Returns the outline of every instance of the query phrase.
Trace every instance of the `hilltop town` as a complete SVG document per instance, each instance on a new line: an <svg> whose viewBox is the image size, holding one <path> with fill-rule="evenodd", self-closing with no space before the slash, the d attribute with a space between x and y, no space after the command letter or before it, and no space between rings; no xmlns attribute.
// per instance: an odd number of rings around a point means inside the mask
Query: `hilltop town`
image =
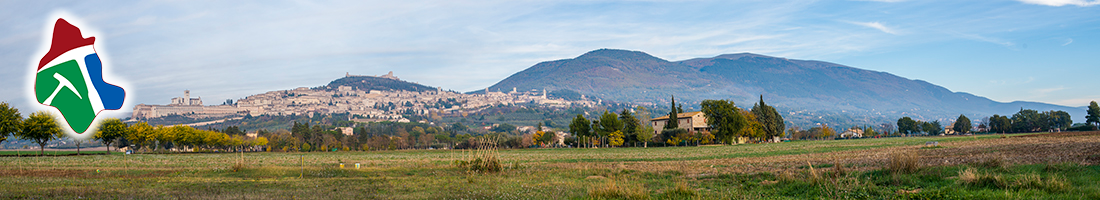
<svg viewBox="0 0 1100 200"><path fill-rule="evenodd" d="M482 94L465 94L436 88L432 90L424 90L425 86L400 80L391 73L379 76L367 76L346 74L344 78L339 79L328 85L313 88L301 87L289 90L280 90L253 95L222 105L202 105L202 98L191 98L190 91L185 91L182 97L173 98L169 105L155 105L139 104L134 107L132 116L134 120L149 119L176 115L195 119L222 118L251 115L303 115L345 113L355 116L354 121L366 122L373 121L391 121L408 122L403 115L427 115L436 114L445 115L477 112L491 106L530 103L552 107L591 106L599 103L588 99L572 100L548 97L546 90L515 91L506 92L485 90Z"/></svg>

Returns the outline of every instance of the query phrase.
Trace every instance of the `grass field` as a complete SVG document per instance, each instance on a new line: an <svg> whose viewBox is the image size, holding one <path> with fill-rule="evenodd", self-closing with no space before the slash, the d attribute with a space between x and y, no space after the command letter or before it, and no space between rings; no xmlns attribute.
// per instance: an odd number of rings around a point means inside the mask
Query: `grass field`
<svg viewBox="0 0 1100 200"><path fill-rule="evenodd" d="M37 150L23 150L19 151L11 150L0 151L0 156L36 156L41 153ZM42 152L43 155L50 156L62 156L77 155L77 152L75 150L67 151L54 151L49 150ZM89 151L81 150L79 155L107 154L107 151ZM112 152L112 154L120 155L124 153L118 152Z"/></svg>
<svg viewBox="0 0 1100 200"><path fill-rule="evenodd" d="M1100 192L1100 133L1082 134L1033 134L944 137L923 137L795 142L725 146L647 148L551 149L501 150L497 152L504 169L500 172L483 173L471 172L455 164L455 160L468 160L466 151L432 150L370 152L194 154L106 155L46 157L0 157L0 198L185 199L622 199L1016 199L1099 199ZM927 141L939 141L940 147L924 148ZM245 165L236 171L234 165L243 158Z"/></svg>

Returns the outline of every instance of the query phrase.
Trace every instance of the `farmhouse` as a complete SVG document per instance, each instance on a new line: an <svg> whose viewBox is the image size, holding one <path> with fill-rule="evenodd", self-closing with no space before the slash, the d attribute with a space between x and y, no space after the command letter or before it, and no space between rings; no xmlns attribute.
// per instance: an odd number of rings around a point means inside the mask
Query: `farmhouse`
<svg viewBox="0 0 1100 200"><path fill-rule="evenodd" d="M705 114L702 112L696 111L698 112L692 112L678 113L677 116L679 128L682 128L692 132L701 131L708 129L707 120ZM655 134L660 134L663 130L664 126L669 122L669 116L662 116L655 118L651 119L651 124L654 128Z"/></svg>

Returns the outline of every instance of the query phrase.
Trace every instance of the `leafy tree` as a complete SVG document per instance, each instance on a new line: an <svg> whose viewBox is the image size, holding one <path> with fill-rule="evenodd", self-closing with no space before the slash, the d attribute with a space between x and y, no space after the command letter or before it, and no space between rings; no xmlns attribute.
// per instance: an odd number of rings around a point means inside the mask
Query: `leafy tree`
<svg viewBox="0 0 1100 200"><path fill-rule="evenodd" d="M957 133L969 133L969 132L972 128L972 124L970 120L964 115L960 115L956 120L953 125L952 130L956 132Z"/></svg>
<svg viewBox="0 0 1100 200"><path fill-rule="evenodd" d="M169 150L171 147L171 143L176 140L177 131L171 127L166 127L159 125L153 130L153 138L156 143L153 150L156 150L157 145L163 150Z"/></svg>
<svg viewBox="0 0 1100 200"><path fill-rule="evenodd" d="M7 140L7 136L16 135L21 131L23 123L22 117L17 108L11 107L5 102L0 102L0 142Z"/></svg>
<svg viewBox="0 0 1100 200"><path fill-rule="evenodd" d="M784 120L782 116L778 113L774 107L766 105L761 94L760 101L752 108L752 112L756 117L758 122L762 125L762 129L764 133L764 138L770 138L778 136L782 136L784 130L786 129Z"/></svg>
<svg viewBox="0 0 1100 200"><path fill-rule="evenodd" d="M624 142L624 136L622 132L617 130L613 132L609 133L608 137L609 139L608 143L612 146L616 147L621 146Z"/></svg>
<svg viewBox="0 0 1100 200"><path fill-rule="evenodd" d="M608 137L612 132L621 131L623 128L623 122L618 119L618 115L605 110L605 112L601 116L599 122L600 126L599 133L602 137Z"/></svg>
<svg viewBox="0 0 1100 200"><path fill-rule="evenodd" d="M830 127L826 124L822 124L820 128L821 128L820 131L819 138L827 138L836 135L836 131Z"/></svg>
<svg viewBox="0 0 1100 200"><path fill-rule="evenodd" d="M636 141L635 139L636 129L639 129L640 124L637 118L628 110L624 108L619 116L620 121L623 125L622 131L624 135L626 141Z"/></svg>
<svg viewBox="0 0 1100 200"><path fill-rule="evenodd" d="M1012 116L1013 130L1017 132L1027 132L1036 131L1045 124L1038 111L1029 109L1022 109L1017 113Z"/></svg>
<svg viewBox="0 0 1100 200"><path fill-rule="evenodd" d="M739 131L738 136L742 137L755 138L765 138L765 133L763 129L763 125L759 121L757 117L752 113L748 111L743 110L739 110L744 118L744 122L745 126Z"/></svg>
<svg viewBox="0 0 1100 200"><path fill-rule="evenodd" d="M943 127L937 119L936 121L930 122L923 122L922 125L922 130L927 134L931 135L935 134L942 133L943 129L941 128Z"/></svg>
<svg viewBox="0 0 1100 200"><path fill-rule="evenodd" d="M126 139L136 145L136 148L139 149L147 146L150 142L155 140L153 131L154 127L144 122L140 122L136 124L128 127L130 130L126 132L129 134L125 136Z"/></svg>
<svg viewBox="0 0 1100 200"><path fill-rule="evenodd" d="M1099 107L1096 101L1091 101L1089 106L1088 106L1086 119L1086 123L1091 125L1095 127L1100 127L1100 105Z"/></svg>
<svg viewBox="0 0 1100 200"><path fill-rule="evenodd" d="M245 130L241 129L237 126L227 126L222 132L229 135L243 135L247 132Z"/></svg>
<svg viewBox="0 0 1100 200"><path fill-rule="evenodd" d="M18 134L20 138L35 141L40 147L40 155L44 155L44 147L49 141L58 138L62 133L60 128L50 113L43 111L39 111L32 114L23 122L22 129Z"/></svg>
<svg viewBox="0 0 1100 200"><path fill-rule="evenodd" d="M650 140L655 136L655 132L654 127L649 124L650 118L649 120L650 115L648 111L645 107L638 106L636 110L638 111L639 120L641 125L635 129L635 136L638 141L642 141L644 146L643 147L647 148L649 139Z"/></svg>
<svg viewBox="0 0 1100 200"><path fill-rule="evenodd" d="M111 144L120 138L124 137L127 133L128 129L128 125L116 118L109 118L105 119L98 129L93 137L102 141L107 147L109 153Z"/></svg>
<svg viewBox="0 0 1100 200"><path fill-rule="evenodd" d="M869 136L873 137L874 136L878 136L878 133L870 126L868 126L864 128L864 136Z"/></svg>
<svg viewBox="0 0 1100 200"><path fill-rule="evenodd" d="M1070 128L1072 124L1072 120L1070 115L1064 111L1046 111L1041 114L1043 118L1047 120L1047 127L1043 127L1050 130L1056 129L1061 130L1065 130Z"/></svg>
<svg viewBox="0 0 1100 200"><path fill-rule="evenodd" d="M672 129L679 128L678 119L678 110L680 109L677 109L674 96L673 95L671 99L670 112L668 116L669 121L665 124L664 129Z"/></svg>
<svg viewBox="0 0 1100 200"><path fill-rule="evenodd" d="M904 117L899 119L897 123L898 131L899 133L908 134L906 135L915 133L920 132L920 128L917 122L911 118L909 117Z"/></svg>
<svg viewBox="0 0 1100 200"><path fill-rule="evenodd" d="M489 130L491 131L503 133L512 133L515 129L516 131L516 126L510 124L504 123L500 123L502 124L498 124L491 129Z"/></svg>
<svg viewBox="0 0 1100 200"><path fill-rule="evenodd" d="M990 130L995 133L1004 133L1009 132L1011 131L1013 126L1012 124L1012 120L1011 120L1006 116L1002 116L994 114L994 115L990 117Z"/></svg>
<svg viewBox="0 0 1100 200"><path fill-rule="evenodd" d="M569 126L570 132L579 137L588 137L591 131L591 127L589 126L590 122L580 114L576 114L578 115L572 120L572 122Z"/></svg>
<svg viewBox="0 0 1100 200"><path fill-rule="evenodd" d="M724 100L703 100L700 105L702 111L707 117L707 124L714 129L714 134L717 139L727 144L733 144L733 139L736 134L740 133L742 129L748 125L746 119L732 101Z"/></svg>

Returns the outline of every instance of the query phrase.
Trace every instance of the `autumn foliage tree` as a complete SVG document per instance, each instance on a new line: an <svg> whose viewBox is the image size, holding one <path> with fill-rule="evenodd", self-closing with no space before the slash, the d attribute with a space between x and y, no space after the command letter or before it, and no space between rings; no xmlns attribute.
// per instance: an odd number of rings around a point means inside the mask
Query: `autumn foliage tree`
<svg viewBox="0 0 1100 200"><path fill-rule="evenodd" d="M107 147L109 152L111 144L120 138L124 137L127 133L128 129L128 125L116 118L108 118L102 122L100 126L93 137L102 141Z"/></svg>
<svg viewBox="0 0 1100 200"><path fill-rule="evenodd" d="M25 120L19 133L20 138L28 140L32 140L40 146L40 155L44 155L44 147L49 141L60 137L63 133L51 114L45 111L40 111L33 113Z"/></svg>
<svg viewBox="0 0 1100 200"><path fill-rule="evenodd" d="M7 140L8 136L14 135L18 135L18 134L22 128L23 122L22 116L16 108L11 107L5 102L0 102L0 142Z"/></svg>

